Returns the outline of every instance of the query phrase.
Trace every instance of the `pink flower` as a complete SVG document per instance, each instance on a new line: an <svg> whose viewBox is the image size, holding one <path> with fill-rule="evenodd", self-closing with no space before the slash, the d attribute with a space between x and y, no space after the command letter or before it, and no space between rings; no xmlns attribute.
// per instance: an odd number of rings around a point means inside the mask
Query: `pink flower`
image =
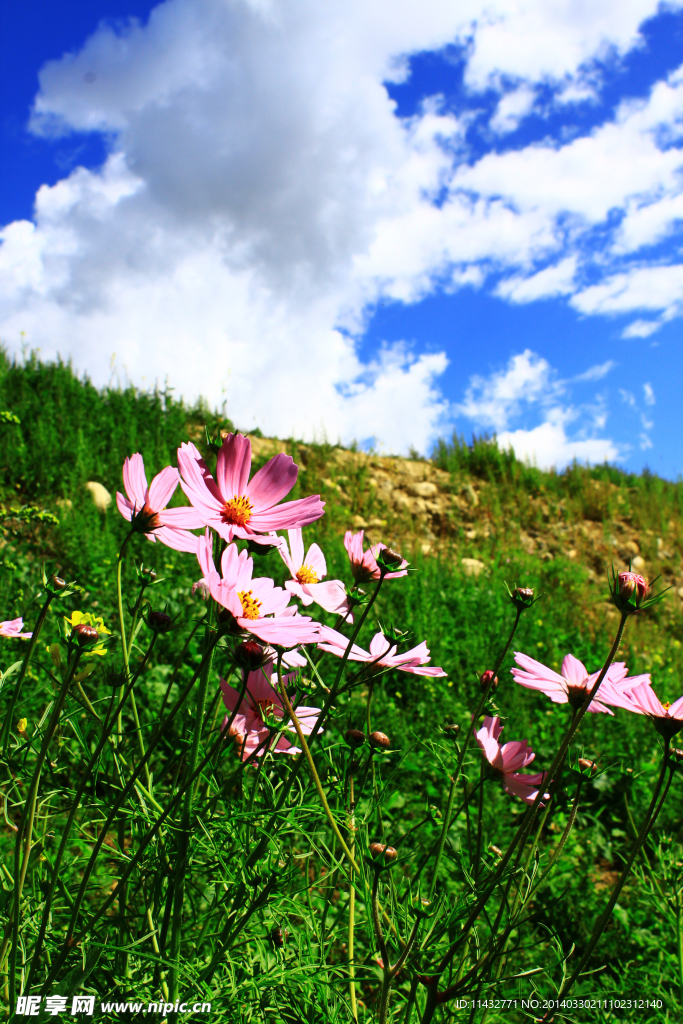
<svg viewBox="0 0 683 1024"><path fill-rule="evenodd" d="M248 673L247 688L243 701L239 701L239 692L221 678L220 683L225 705L229 712L237 711L230 728L230 735L234 736L241 753L242 760L245 760L261 746L256 756L261 756L269 746L266 741L271 732L267 720L283 722L284 712L280 695L271 683L272 663L258 670ZM310 735L320 714L320 708L299 707L294 709L304 735ZM281 734L272 750L293 754L300 752L300 748L293 746L287 737ZM293 673L283 677L283 683L289 686L297 677ZM220 728L226 729L229 718L227 714ZM290 721L286 728L295 730Z"/></svg>
<svg viewBox="0 0 683 1024"><path fill-rule="evenodd" d="M379 542L364 552L363 549L364 531L362 530L355 534L350 531L345 532L344 543L351 562L351 567L354 580L358 583L366 582L379 579L381 575L376 559L379 552L386 549L386 545ZM385 579L400 577L407 575L407 561L403 560L397 571L384 574Z"/></svg>
<svg viewBox="0 0 683 1024"><path fill-rule="evenodd" d="M10 638L29 639L32 637L32 632L22 632L23 626L23 618L20 617L13 620L8 620L0 623L0 637Z"/></svg>
<svg viewBox="0 0 683 1024"><path fill-rule="evenodd" d="M370 663L374 666L394 668L417 675L436 677L443 677L447 674L440 668L425 665L430 659L430 654L425 642L402 654L397 654L397 644L392 644L381 632L373 636L368 653L354 644L349 655L349 660ZM330 627L320 625L320 635L322 642L317 643L320 649L342 657L348 645L348 638Z"/></svg>
<svg viewBox="0 0 683 1024"><path fill-rule="evenodd" d="M289 546L284 538L279 538L278 550L293 578L285 583L286 589L301 600L305 607L315 602L328 612L340 614L344 614L349 622L353 621L352 617L347 615L349 611L349 604L344 585L340 580L321 582L327 571L325 559L320 547L314 542L305 555L301 528L288 530Z"/></svg>
<svg viewBox="0 0 683 1024"><path fill-rule="evenodd" d="M166 508L179 482L178 469L169 466L156 475L148 488L143 459L139 452L124 460L123 479L127 497L117 492L117 503L120 513L129 521L134 521L150 542L158 540L178 551L196 552L198 537L187 530L203 526L202 521L194 509L186 507L170 509Z"/></svg>
<svg viewBox="0 0 683 1024"><path fill-rule="evenodd" d="M272 531L295 528L310 524L322 516L324 507L318 495L279 504L297 482L298 470L291 457L281 453L275 456L249 480L251 464L251 442L241 434L228 434L217 456L216 479L212 475L194 444L183 444L178 452L182 488L199 514L203 525L211 526L227 542L236 537L253 540L263 544L277 543L272 537L263 535Z"/></svg>
<svg viewBox="0 0 683 1024"><path fill-rule="evenodd" d="M637 714L646 715L652 719L657 730L664 736L669 738L678 733L683 727L683 695L674 702L661 704L646 676L645 680L627 690L606 683L601 690L601 698L615 707L620 707Z"/></svg>
<svg viewBox="0 0 683 1024"><path fill-rule="evenodd" d="M517 796L528 804L534 803L539 789L544 783L547 774L542 772L532 775L520 774L520 769L524 768L536 758L527 741L512 741L500 746L498 738L502 730L499 717L485 716L483 727L475 733L476 740L485 757L493 769L501 774L506 792ZM544 793L544 799L548 799L550 794Z"/></svg>
<svg viewBox="0 0 683 1024"><path fill-rule="evenodd" d="M647 597L649 590L649 584L642 576L630 571L625 571L618 574L617 581L619 596L624 599L628 600L634 598L633 602L636 606L640 606L641 602Z"/></svg>
<svg viewBox="0 0 683 1024"><path fill-rule="evenodd" d="M203 573L203 578L199 585L207 587L212 597L233 616L239 628L253 634L266 643L286 647L315 642L318 638L319 625L308 617L298 615L295 607L289 607L290 593L276 586L271 578L252 578L253 561L244 549L240 554L235 544L228 545L222 555L221 564L222 578L216 570L212 553L213 540L208 527L204 537L198 538L198 557Z"/></svg>
<svg viewBox="0 0 683 1024"><path fill-rule="evenodd" d="M568 703L574 708L581 708L587 692L593 687L600 673L596 672L589 675L584 665L570 653L562 660L561 675L521 652L515 652L515 660L521 669L515 668L511 669L515 681L525 687L541 691L555 703ZM593 713L601 712L612 714L602 697L607 680L620 690L634 686L642 681L649 680L649 675L627 678L627 669L624 663L613 663L609 668L596 698L589 705L588 712Z"/></svg>

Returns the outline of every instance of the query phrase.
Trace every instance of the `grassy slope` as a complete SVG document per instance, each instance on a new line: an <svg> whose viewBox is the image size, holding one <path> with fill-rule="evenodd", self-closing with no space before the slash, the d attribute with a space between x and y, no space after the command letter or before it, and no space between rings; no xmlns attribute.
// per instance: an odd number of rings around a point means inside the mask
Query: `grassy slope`
<svg viewBox="0 0 683 1024"><path fill-rule="evenodd" d="M680 515L683 486L647 475L631 476L608 467L574 467L562 474L541 473L482 441L469 448L457 441L439 444L433 461L443 472L444 488L455 496L448 516L426 522L383 501L372 479L373 457L341 455L333 446L288 444L304 466L294 495L320 491L328 501L327 516L308 533L323 542L332 575L347 576L341 535L355 520L387 519L389 538L412 554L418 572L386 589L381 622L411 629L418 640L427 639L435 662L449 671L448 683L405 676L390 677L378 697L374 721L403 749L438 732L446 717L465 722L479 672L488 666L510 618L502 580L537 587L545 596L523 623L518 647L556 668L569 649L594 669L603 659L615 624L602 580L611 552L617 559L635 550L677 587L683 549ZM59 564L63 575L77 578L86 591L72 607L95 608L114 627L113 564L125 527L113 504L105 514L96 509L84 484L96 479L112 493L118 488L123 457L139 449L150 473L174 460L177 444L191 436L198 444L204 422L213 430L232 426L200 408L189 409L168 394L140 394L131 388L100 391L77 379L67 365L45 365L32 358L21 367L0 360L0 408L16 414L21 425L3 424L1 495L4 508L33 502L59 516L59 526L5 524L0 617L35 616L38 565L43 558ZM592 715L581 730L586 753L616 765L592 786L571 846L576 871L564 878L549 904L538 908L538 919L554 927L565 945L582 942L586 924L599 905L601 884L609 880L631 831L626 800L637 819L656 765L657 744L647 721ZM632 672L651 670L661 697L678 697L682 672L680 599L675 595L646 617L632 619L622 653ZM617 979L628 961L633 976L646 985L671 969L657 951L665 921L633 886L605 948ZM543 698L510 685L508 659L497 698L509 738L529 736L541 766L551 758L564 717ZM193 609L187 590L198 574L190 558L138 539L134 554L167 578L160 601L173 612ZM407 757L402 776L424 802L442 803L444 785L418 754ZM518 808L503 798L492 801L487 842L499 843ZM675 791L665 813L667 829L681 839L680 795ZM168 671L162 654L146 683L151 699ZM473 556L485 562L488 570L477 578L465 576L460 558ZM361 709L354 701L342 708L341 726L358 724ZM258 574L281 574L276 554L264 555ZM423 534L430 538L431 555L420 554ZM562 827L562 806L547 837ZM399 804L391 827L403 830ZM40 697L42 683L35 677L35 699ZM476 502L461 499L474 491Z"/></svg>

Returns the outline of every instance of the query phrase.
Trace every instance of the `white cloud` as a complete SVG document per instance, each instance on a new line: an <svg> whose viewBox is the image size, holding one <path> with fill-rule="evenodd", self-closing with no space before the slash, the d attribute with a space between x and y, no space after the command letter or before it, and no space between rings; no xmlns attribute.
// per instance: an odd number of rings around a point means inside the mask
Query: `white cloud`
<svg viewBox="0 0 683 1024"><path fill-rule="evenodd" d="M571 256L532 275L527 277L518 276L502 281L496 289L496 294L515 303L526 303L556 296L570 294L573 290L573 284L577 266L577 260L576 256Z"/></svg>
<svg viewBox="0 0 683 1024"><path fill-rule="evenodd" d="M616 367L617 363L612 360L607 360L605 363L596 365L571 379L575 382L590 382L599 380L603 378Z"/></svg>
<svg viewBox="0 0 683 1024"><path fill-rule="evenodd" d="M651 406L657 403L652 386L648 381L643 386L644 398L646 405Z"/></svg>
<svg viewBox="0 0 683 1024"><path fill-rule="evenodd" d="M21 332L46 355L68 354L100 384L108 379L111 354L136 382L166 379L189 399L203 393L245 427L258 423L266 432L351 438L374 435L385 448L426 447L447 413L436 384L447 363L443 353L414 354L402 344L386 348L370 363L360 360L353 336L362 332L364 310L383 296L413 302L447 280L450 287L482 287L490 270L507 275L498 292L515 303L571 293L580 267L577 244L616 207L628 210L618 244L635 246L648 232L628 225L628 215L678 193L680 162L676 147L659 148L662 123L672 138L683 115L683 86L675 77L657 87L646 102L622 106L614 121L573 142L531 146L469 162L464 121L442 111L435 99L407 123L399 121L382 81L405 78L407 54L467 43L466 83L476 88L518 83L501 100L494 123L506 131L531 108L537 85L553 81L568 95L588 89L587 67L596 55L625 52L639 42L638 25L658 10L657 0L596 0L578 10L566 0L462 0L344 0L167 0L152 11L147 24L100 28L80 50L44 66L32 121L34 131L53 135L100 130L110 139L111 154L100 172L81 169L37 196L34 223L16 222L6 227L0 252L0 334L16 351ZM496 430L505 424L534 388L548 405L556 387L549 366L527 352L495 383L472 385L468 400ZM600 296L588 287L573 298L578 308L596 313L618 312L618 275L610 275ZM670 312L673 283L660 290Z"/></svg>
<svg viewBox="0 0 683 1024"><path fill-rule="evenodd" d="M639 319L626 326L622 333L622 338L641 337L648 337L660 330L663 325L660 321L650 321Z"/></svg>
<svg viewBox="0 0 683 1024"><path fill-rule="evenodd" d="M605 314L626 313L641 309L674 311L683 299L683 263L665 266L637 267L607 278L604 282L586 288L571 298L571 304L581 312L589 314L601 313ZM636 334L631 324L632 336L644 336Z"/></svg>
<svg viewBox="0 0 683 1024"><path fill-rule="evenodd" d="M566 425L568 421L574 418L574 412L557 408L552 410L545 421L531 430L504 431L497 437L500 448L512 448L518 458L544 469L556 468L561 469L573 461L596 463L607 461L614 461L620 456L620 449L611 440L604 438L572 439L567 436Z"/></svg>
<svg viewBox="0 0 683 1024"><path fill-rule="evenodd" d="M538 401L556 392L551 367L546 360L527 349L523 353L513 356L504 370L494 372L487 378L476 375L471 378L463 402L455 407L455 413L473 420L478 425L498 431L503 430L524 406Z"/></svg>
<svg viewBox="0 0 683 1024"><path fill-rule="evenodd" d="M515 89L505 94L501 99L494 114L489 123L490 128L495 132L501 134L507 133L515 130L523 118L532 110L536 95L534 90L526 84L522 84Z"/></svg>

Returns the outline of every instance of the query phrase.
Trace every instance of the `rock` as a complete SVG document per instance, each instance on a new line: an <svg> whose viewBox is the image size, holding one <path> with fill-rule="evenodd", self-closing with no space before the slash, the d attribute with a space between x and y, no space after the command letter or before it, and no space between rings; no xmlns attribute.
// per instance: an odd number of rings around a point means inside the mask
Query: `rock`
<svg viewBox="0 0 683 1024"><path fill-rule="evenodd" d="M476 539L477 535L477 529L471 529L466 531L465 529L464 534L467 539L472 540Z"/></svg>
<svg viewBox="0 0 683 1024"><path fill-rule="evenodd" d="M575 559L577 556L577 550L573 548L566 552L566 557L570 559Z"/></svg>
<svg viewBox="0 0 683 1024"><path fill-rule="evenodd" d="M433 483L424 481L411 484L408 488L408 493L418 498L428 498L435 497L438 493L438 487Z"/></svg>
<svg viewBox="0 0 683 1024"><path fill-rule="evenodd" d="M625 543L625 547L629 552L636 556L639 556L640 550L638 545L635 541L631 540Z"/></svg>
<svg viewBox="0 0 683 1024"><path fill-rule="evenodd" d="M432 547L431 543L427 542L422 542L420 545L421 553L425 556L430 554Z"/></svg>
<svg viewBox="0 0 683 1024"><path fill-rule="evenodd" d="M86 483L86 487L90 492L96 508L101 511L106 511L112 502L112 498L109 492L101 483L94 481L90 481Z"/></svg>
<svg viewBox="0 0 683 1024"><path fill-rule="evenodd" d="M646 564L644 559L638 554L637 556L633 558L631 564L632 568L635 572L640 573L645 569Z"/></svg>
<svg viewBox="0 0 683 1024"><path fill-rule="evenodd" d="M677 593L680 598L683 599L683 587L679 587L681 588L678 588Z"/></svg>
<svg viewBox="0 0 683 1024"><path fill-rule="evenodd" d="M359 530L367 528L368 524L366 520L362 517L357 515L353 517L352 524L355 529Z"/></svg>
<svg viewBox="0 0 683 1024"><path fill-rule="evenodd" d="M469 558L461 558L461 562L466 576L478 576L486 568L484 563L477 559Z"/></svg>
<svg viewBox="0 0 683 1024"><path fill-rule="evenodd" d="M368 528L381 528L386 527L387 523L386 519L374 518L368 521Z"/></svg>
<svg viewBox="0 0 683 1024"><path fill-rule="evenodd" d="M467 483L463 488L463 492L466 496L470 504L473 508L478 506L479 502L479 498L476 492L471 484Z"/></svg>

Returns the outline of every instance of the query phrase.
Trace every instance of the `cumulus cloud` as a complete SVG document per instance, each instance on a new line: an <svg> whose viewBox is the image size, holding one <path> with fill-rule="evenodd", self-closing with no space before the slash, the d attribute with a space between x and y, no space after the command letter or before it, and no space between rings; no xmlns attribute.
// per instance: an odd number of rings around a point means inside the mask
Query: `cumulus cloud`
<svg viewBox="0 0 683 1024"><path fill-rule="evenodd" d="M602 282L582 287L583 238L617 206L624 211L620 232L608 242L619 256L668 231L679 214L679 119L683 112L683 84L674 75L644 102L621 106L614 119L581 138L470 158L464 122L432 98L414 117L400 121L383 83L406 78L409 54L455 44L464 47L468 89L496 88L502 97L490 128L509 132L532 107L537 86L552 81L566 99L587 92L593 58L624 53L639 42L638 26L659 9L656 0L595 0L580 15L563 0L466 0L456 5L437 0L290 0L167 0L152 11L147 25L101 26L80 50L45 65L31 120L32 131L54 137L76 131L103 132L110 154L99 170L79 169L36 195L35 219L6 226L0 250L0 333L16 349L22 331L45 355L68 354L100 384L108 379L111 355L136 383L165 379L190 400L201 393L246 427L258 424L267 432L347 439L369 437L385 448L426 447L449 413L437 385L447 363L444 353L419 353L400 342L363 361L358 352L367 308L383 296L410 303L440 287L483 287L491 270L504 272L497 293L514 303L567 294L582 313L607 314L638 308L677 310L681 267L610 270ZM557 383L541 358L525 352L504 376L471 384L463 406L495 429L505 429L520 403L518 383L546 409ZM547 414L546 433L557 438L571 420ZM638 283L637 274L656 271L662 281Z"/></svg>
<svg viewBox="0 0 683 1024"><path fill-rule="evenodd" d="M599 395L592 405L573 406L569 400L569 381L562 381L547 361L529 349L512 357L505 368L492 372L488 377L476 376L471 378L463 402L456 407L456 413L469 419L478 427L495 430L500 448L512 448L519 458L545 469L554 467L561 469L573 460L589 462L614 461L622 452L611 439L599 436L606 423L604 405ZM610 361L599 366L595 366L574 378L572 382L591 382L602 378L616 365ZM515 420L530 418L541 420L531 427L522 426L512 429ZM569 435L572 423L579 427Z"/></svg>

